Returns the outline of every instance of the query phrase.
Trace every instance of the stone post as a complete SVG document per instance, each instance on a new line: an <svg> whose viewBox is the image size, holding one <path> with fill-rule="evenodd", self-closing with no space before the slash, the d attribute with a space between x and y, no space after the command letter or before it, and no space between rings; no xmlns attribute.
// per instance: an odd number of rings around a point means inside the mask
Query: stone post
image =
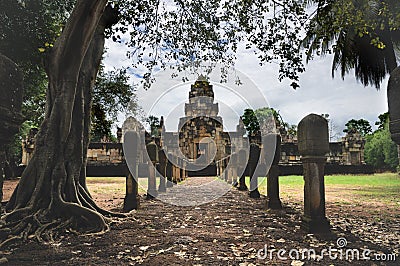
<svg viewBox="0 0 400 266"><path fill-rule="evenodd" d="M242 191L246 191L248 189L245 182L245 178L247 161L247 155L245 150L240 150L239 153L239 160L238 164L241 170L243 171L240 177L239 181L239 185L238 190Z"/></svg>
<svg viewBox="0 0 400 266"><path fill-rule="evenodd" d="M166 192L166 167L167 159L165 153L163 149L160 149L158 152L159 161L158 166L158 171L160 175L160 183L158 189L159 192Z"/></svg>
<svg viewBox="0 0 400 266"><path fill-rule="evenodd" d="M269 134L264 137L263 144L264 145L263 149L267 167L271 161L271 165L267 175L267 208L274 209L281 209L282 205L281 201L279 197L279 167L278 165L280 160L281 150L281 136L278 134Z"/></svg>
<svg viewBox="0 0 400 266"><path fill-rule="evenodd" d="M389 126L390 131L392 140L398 145L398 156L400 160L400 101L400 67L397 67L391 74L389 80L387 92L388 102L388 108L390 121Z"/></svg>
<svg viewBox="0 0 400 266"><path fill-rule="evenodd" d="M173 187L173 182L172 177L173 171L173 167L172 163L168 160L167 159L166 168L166 172L167 182L166 187L168 188Z"/></svg>
<svg viewBox="0 0 400 266"><path fill-rule="evenodd" d="M184 179L187 179L188 177L187 165L187 161L183 159L182 160L182 165L183 175Z"/></svg>
<svg viewBox="0 0 400 266"><path fill-rule="evenodd" d="M126 172L126 194L124 200L123 211L130 211L134 209L139 209L140 205L140 198L138 192L138 166L137 161L139 153L138 147L139 141L138 133L133 131L129 131L125 133L124 140L126 147L130 148L124 150L125 163L130 165L130 170L127 166Z"/></svg>
<svg viewBox="0 0 400 266"><path fill-rule="evenodd" d="M223 165L224 163L224 159L221 159L219 162L219 171L220 175L219 173L219 178L222 180L224 180L224 169Z"/></svg>
<svg viewBox="0 0 400 266"><path fill-rule="evenodd" d="M185 174L184 165L184 161L181 157L179 160L180 171L181 181L185 180Z"/></svg>
<svg viewBox="0 0 400 266"><path fill-rule="evenodd" d="M232 171L232 164L231 157L232 159L231 155L227 158L226 170L227 174L226 177L226 181L228 184L232 184L232 178L233 180Z"/></svg>
<svg viewBox="0 0 400 266"><path fill-rule="evenodd" d="M156 187L156 169L155 165L157 164L158 160L158 148L155 142L153 141L146 145L146 147L150 160L148 163L149 170L148 183L147 195L147 199L151 199L156 197L158 195Z"/></svg>
<svg viewBox="0 0 400 266"><path fill-rule="evenodd" d="M178 161L178 159L175 155L173 158L174 165L173 163L173 181L176 185L180 180L180 170L178 164L179 166Z"/></svg>
<svg viewBox="0 0 400 266"><path fill-rule="evenodd" d="M253 143L250 145L249 166L250 186L250 192L249 194L251 198L260 198L260 194L258 188L258 173L255 171L258 164L259 159L260 155L260 148L257 144Z"/></svg>
<svg viewBox="0 0 400 266"><path fill-rule="evenodd" d="M298 126L298 148L302 158L304 181L304 215L302 221L302 228L311 233L326 233L330 232L330 225L325 213L325 198L324 175L324 169L326 161L326 155L329 151L329 137L327 120L321 116L314 114L310 114L301 120Z"/></svg>
<svg viewBox="0 0 400 266"><path fill-rule="evenodd" d="M229 166L230 157L226 157L224 165L224 167L225 171L224 169L225 174L224 179L227 183L231 183L231 181L229 179L231 175Z"/></svg>
<svg viewBox="0 0 400 266"><path fill-rule="evenodd" d="M236 153L233 153L230 158L231 174L231 180L230 180L232 185L236 186L237 182L237 171L238 157Z"/></svg>

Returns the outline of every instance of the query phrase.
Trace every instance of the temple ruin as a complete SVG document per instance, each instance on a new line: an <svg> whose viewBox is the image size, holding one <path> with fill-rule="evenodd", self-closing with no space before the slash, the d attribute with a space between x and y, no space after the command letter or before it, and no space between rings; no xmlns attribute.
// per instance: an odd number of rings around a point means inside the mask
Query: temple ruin
<svg viewBox="0 0 400 266"><path fill-rule="evenodd" d="M205 168L202 173L200 170L197 174L216 174L216 162L234 153L238 153L247 144L254 142L260 144L259 138L252 136L248 137L243 124L240 120L236 130L231 132L225 132L223 128L223 120L219 114L219 105L215 102L213 87L204 76L200 76L191 86L184 112L185 116L179 119L178 132L168 132L165 128L162 116L157 135L152 137L135 118L128 118L124 126L129 125L129 129L143 132L145 139L143 146L153 141L167 154L182 158L201 168ZM90 143L88 154L88 169L103 169L93 172L97 174L108 174L113 171L104 169L123 169L118 166L124 163L124 159L122 145L124 133L128 128L122 128L117 131L119 143ZM350 132L339 142L329 142L329 152L327 156L327 165L344 166L365 166L364 159L364 148L365 140L356 132ZM279 166L284 167L301 166L301 158L298 148L297 138L290 137L283 135L282 139ZM28 165L34 149L34 137L37 130L32 129L26 140L22 144L22 165ZM145 175L146 171L141 170L146 162L143 155L139 156L139 175ZM277 124L276 132L284 134Z"/></svg>

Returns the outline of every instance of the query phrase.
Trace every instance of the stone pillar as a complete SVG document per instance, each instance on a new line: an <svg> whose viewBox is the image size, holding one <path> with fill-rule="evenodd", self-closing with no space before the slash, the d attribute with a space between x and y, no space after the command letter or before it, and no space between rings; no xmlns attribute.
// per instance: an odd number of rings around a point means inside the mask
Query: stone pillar
<svg viewBox="0 0 400 266"><path fill-rule="evenodd" d="M227 159L226 170L227 174L226 178L226 182L229 184L232 184L233 177L232 172L232 163L231 158L232 160L232 155L230 155Z"/></svg>
<svg viewBox="0 0 400 266"><path fill-rule="evenodd" d="M314 114L310 114L301 120L298 126L298 148L302 158L304 181L304 215L302 221L302 226L307 232L314 233L326 233L330 232L330 225L325 213L325 198L324 175L324 169L326 161L326 155L329 151L329 137L327 120L321 116Z"/></svg>
<svg viewBox="0 0 400 266"><path fill-rule="evenodd" d="M178 159L175 155L173 158L173 181L176 185L180 180L180 170L178 165L179 165Z"/></svg>
<svg viewBox="0 0 400 266"><path fill-rule="evenodd" d="M247 161L247 155L245 150L240 150L239 153L239 160L238 164L241 170L243 171L240 177L239 181L239 185L238 190L242 191L246 191L248 189L245 182L245 178Z"/></svg>
<svg viewBox="0 0 400 266"><path fill-rule="evenodd" d="M222 180L224 180L224 168L223 166L224 162L222 158L219 162L219 171L220 175L219 173L219 178Z"/></svg>
<svg viewBox="0 0 400 266"><path fill-rule="evenodd" d="M138 132L129 131L125 133L124 139L126 147L130 148L124 150L125 162L130 165L130 170L127 166L126 173L126 194L124 200L123 211L130 211L134 209L139 209L140 205L140 198L138 192L138 163L137 163L139 152L138 148L139 142Z"/></svg>
<svg viewBox="0 0 400 266"><path fill-rule="evenodd" d="M230 180L232 185L236 186L237 184L237 171L238 157L236 153L233 153L230 158L231 174L231 180Z"/></svg>
<svg viewBox="0 0 400 266"><path fill-rule="evenodd" d="M250 186L250 192L249 194L251 198L260 198L260 194L258 188L258 173L255 172L260 156L260 148L257 144L253 143L250 145L249 166Z"/></svg>
<svg viewBox="0 0 400 266"><path fill-rule="evenodd" d="M222 165L221 163L222 170L221 168L222 172L222 180L226 182L227 182L227 178L228 170L226 166L227 166L227 158L223 158L225 159L222 159Z"/></svg>
<svg viewBox="0 0 400 266"><path fill-rule="evenodd" d="M160 183L158 189L159 192L166 192L166 167L167 159L165 153L163 149L160 149L158 153L159 160L158 167L158 171L160 175Z"/></svg>
<svg viewBox="0 0 400 266"><path fill-rule="evenodd" d="M173 167L172 163L168 160L167 159L166 168L166 174L167 182L166 187L168 188L173 187L172 174L173 176Z"/></svg>
<svg viewBox="0 0 400 266"><path fill-rule="evenodd" d="M152 142L146 145L146 147L150 160L148 163L149 170L148 183L147 195L147 199L150 199L154 198L158 195L156 187L156 169L155 165L157 164L158 160L158 148L154 141L152 141Z"/></svg>
<svg viewBox="0 0 400 266"><path fill-rule="evenodd" d="M183 159L181 158L179 158L179 163L180 177L180 181L186 180L185 179L185 173L183 163Z"/></svg>
<svg viewBox="0 0 400 266"><path fill-rule="evenodd" d="M387 92L388 102L388 108L390 121L389 126L390 131L392 140L398 145L398 155L400 160L400 101L400 67L397 67L391 74L389 80Z"/></svg>
<svg viewBox="0 0 400 266"><path fill-rule="evenodd" d="M187 163L187 161L183 159L182 160L182 166L183 174L183 178L186 179L188 178Z"/></svg>
<svg viewBox="0 0 400 266"><path fill-rule="evenodd" d="M274 209L281 209L282 205L281 201L279 197L279 167L278 165L280 160L281 150L281 136L278 134L269 134L264 137L263 144L264 145L263 149L267 167L271 161L271 165L267 175L267 208Z"/></svg>

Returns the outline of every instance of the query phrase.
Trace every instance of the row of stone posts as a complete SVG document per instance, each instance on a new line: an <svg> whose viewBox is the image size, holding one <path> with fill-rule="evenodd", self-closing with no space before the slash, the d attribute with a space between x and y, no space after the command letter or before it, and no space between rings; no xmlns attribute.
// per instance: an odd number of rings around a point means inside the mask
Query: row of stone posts
<svg viewBox="0 0 400 266"><path fill-rule="evenodd" d="M298 147L302 158L304 182L304 213L301 226L308 232L329 232L330 226L325 214L325 200L324 169L326 161L326 155L329 151L329 144L328 127L326 119L318 115L312 114L302 119L298 126ZM260 195L258 188L258 177L267 175L267 207L273 209L279 209L283 207L279 197L279 166L281 137L277 134L271 134L264 137L263 143L266 147L261 148L256 144L251 144L249 154L244 150L240 150L237 154L233 154L217 162L217 171L220 178L235 186L240 190L247 190L245 179L245 173L246 167L250 178L250 197L259 199ZM166 155L164 149L159 149L155 142L151 142L145 146L149 155L148 170L148 183L147 198L155 198L159 192L165 192L167 188L181 181L187 177L184 161L170 154ZM138 185L134 176L138 176L137 158L138 154L138 137L136 132L126 132L125 141L132 141L131 148L125 151L126 160L132 161L131 170L127 175L126 187L127 191L124 206L125 211L139 208ZM269 166L268 173L264 173L261 169L259 161L261 153ZM157 172L160 177L160 184L157 191L156 184ZM241 173L240 178L237 173Z"/></svg>
<svg viewBox="0 0 400 266"><path fill-rule="evenodd" d="M186 170L186 162L170 153L167 156L164 149L160 149L154 141L146 144L146 148L149 159L147 163L148 185L146 196L147 199L153 199L160 193L166 192L167 189L187 178L188 174ZM129 162L129 169L127 166L126 183L126 193L123 210L128 211L139 208L140 204L140 198L138 192L138 179L139 173L138 169L139 143L139 138L137 133L132 131L128 131L124 138L127 143L129 148L124 150L125 156L125 160ZM159 178L160 182L157 190L157 178Z"/></svg>
<svg viewBox="0 0 400 266"><path fill-rule="evenodd" d="M268 197L267 206L272 209L277 209L281 208L281 203L279 197L279 185L278 181L279 173L278 165L280 157L280 135L276 134L270 134L265 138L268 138L266 143L273 144L269 139L277 141L275 152L271 154L265 149L267 148L261 149L258 144L252 143L250 147L249 155L243 149L217 162L217 175L224 180L236 187L241 191L247 191L248 189L245 179L247 170L250 177L250 189L249 196L252 198L260 198L260 194L258 188L258 177L267 175L268 190L267 199ZM264 153L264 157L268 158L271 157L273 158L272 164L268 173L264 173L261 171L265 170L265 166L260 168L259 161L261 153ZM239 178L237 173L241 173ZM267 147L271 149L271 146Z"/></svg>
<svg viewBox="0 0 400 266"><path fill-rule="evenodd" d="M326 161L326 155L329 151L329 141L327 120L319 115L311 114L302 119L298 126L298 145L299 151L302 157L304 185L304 213L302 219L302 226L306 231L316 233L326 233L330 231L330 225L325 213L325 198L324 169ZM263 137L263 143L266 147L261 148L253 142L250 146L250 153L247 155L245 150L241 150L237 153L223 159L217 163L217 172L221 179L225 180L229 183L237 186L239 190L248 191L245 181L245 170L247 167L247 173L250 177L250 188L249 196L252 198L260 198L260 194L258 188L258 177L267 175L267 207L271 209L282 209L282 204L279 195L279 169L281 138L279 134L270 134ZM259 158L262 153L265 159L265 163L264 168L260 166ZM237 177L237 172L242 172L238 184ZM265 165L269 165L268 169L268 173L265 173Z"/></svg>
<svg viewBox="0 0 400 266"><path fill-rule="evenodd" d="M169 152L168 157L163 149L159 149L155 142L151 142L145 146L150 159L148 166L149 170L148 181L147 199L151 199L156 197L159 192L166 192L166 189L171 187L175 184L177 184L187 178L188 174L186 170L186 162L182 159ZM156 186L156 178L159 177L160 183L157 191Z"/></svg>

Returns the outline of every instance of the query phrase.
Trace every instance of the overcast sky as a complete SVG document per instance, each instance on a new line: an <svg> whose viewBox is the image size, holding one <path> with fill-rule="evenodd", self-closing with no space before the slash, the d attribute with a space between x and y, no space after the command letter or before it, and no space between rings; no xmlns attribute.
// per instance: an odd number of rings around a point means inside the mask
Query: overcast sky
<svg viewBox="0 0 400 266"><path fill-rule="evenodd" d="M290 81L278 82L278 66L274 63L259 67L258 61L251 51L242 50L237 54L236 73L244 85L236 86L232 77L227 84L219 85L218 72L210 78L214 85L215 101L219 103L220 111L226 130L234 130L239 117L243 112L243 108L256 108L268 106L280 111L284 120L290 124L298 124L303 117L311 113L322 114L328 113L337 133L342 131L346 122L352 118L357 119L363 118L369 121L373 127L378 115L387 111L386 88L388 80L384 81L379 91L372 87L365 87L356 81L353 74L348 75L343 82L339 72L333 80L331 76L331 69L332 57L316 58L306 66L306 72L300 77L300 88L294 90L289 85ZM169 72L159 72L155 83L147 92L142 88L138 89L139 103L144 109L146 114L152 114L157 116L164 115L168 131L173 131L177 129L178 118L184 115L184 103L187 102L190 85L197 78L193 76L191 82L184 84L179 79L171 80ZM130 66L130 59L126 59L126 47L109 41L107 43L108 51L104 62L106 70ZM132 81L137 81L137 76L141 72L132 69ZM117 124L122 125L125 116L121 115Z"/></svg>

